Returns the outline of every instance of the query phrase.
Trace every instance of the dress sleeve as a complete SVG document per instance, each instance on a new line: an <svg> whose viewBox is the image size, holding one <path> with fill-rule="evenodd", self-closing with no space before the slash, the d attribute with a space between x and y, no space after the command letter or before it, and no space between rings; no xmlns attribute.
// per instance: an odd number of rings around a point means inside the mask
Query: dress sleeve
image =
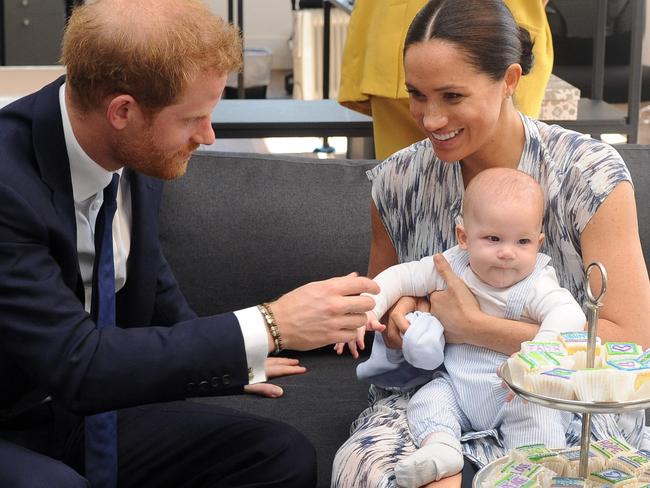
<svg viewBox="0 0 650 488"><path fill-rule="evenodd" d="M404 215L403 202L403 192L407 181L405 180L410 159L410 148L406 148L389 157L367 172L367 176L372 182L371 195L379 215L394 248L399 251L399 245L400 226L402 230L407 224L403 219Z"/></svg>
<svg viewBox="0 0 650 488"><path fill-rule="evenodd" d="M564 189L567 198L565 212L566 212L567 222L571 222L577 236L581 235L584 229L600 206L617 185L623 181L631 181L631 176L623 160L616 150L606 144L582 136L574 147L571 156L573 164L569 164Z"/></svg>

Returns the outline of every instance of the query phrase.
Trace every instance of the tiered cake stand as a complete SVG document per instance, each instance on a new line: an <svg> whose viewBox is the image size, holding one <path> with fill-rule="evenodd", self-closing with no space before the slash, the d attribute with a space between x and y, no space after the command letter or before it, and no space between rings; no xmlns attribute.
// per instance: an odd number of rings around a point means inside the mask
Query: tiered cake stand
<svg viewBox="0 0 650 488"><path fill-rule="evenodd" d="M582 413L581 445L579 471L579 477L588 478L588 455L590 442L591 422L591 415L595 413L614 413L624 411L650 408L650 399L619 402L592 402L552 398L527 391L512 383L510 371L506 362L501 369L499 374L503 380L515 394L527 400L550 408ZM587 368L594 367L594 359L597 333L598 311L607 286L607 277L605 267L600 263L596 262L589 265L586 272L587 288L588 347L587 352ZM488 488L486 481L490 478L493 471L506 462L506 457L495 460L484 467L476 474L473 483L473 488ZM594 296L589 281L591 273L595 268L599 270L602 282L599 294Z"/></svg>

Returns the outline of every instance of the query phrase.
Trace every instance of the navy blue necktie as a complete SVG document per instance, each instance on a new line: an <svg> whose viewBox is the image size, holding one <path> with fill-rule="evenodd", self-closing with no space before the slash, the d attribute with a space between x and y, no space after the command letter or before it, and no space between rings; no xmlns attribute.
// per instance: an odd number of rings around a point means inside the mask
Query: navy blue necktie
<svg viewBox="0 0 650 488"><path fill-rule="evenodd" d="M116 325L115 310L115 278L113 256L112 223L117 206L116 198L120 174L114 173L111 182L103 191L103 203L96 220L95 231L95 257L93 271L93 280L91 304L91 316L95 322L98 330ZM117 415L114 410L85 417L85 473L93 488L117 488Z"/></svg>

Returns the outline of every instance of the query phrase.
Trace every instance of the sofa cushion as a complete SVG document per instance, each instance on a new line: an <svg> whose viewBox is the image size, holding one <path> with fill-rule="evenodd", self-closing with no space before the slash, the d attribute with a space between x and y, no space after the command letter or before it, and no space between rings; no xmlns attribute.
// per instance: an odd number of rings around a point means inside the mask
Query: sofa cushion
<svg viewBox="0 0 650 488"><path fill-rule="evenodd" d="M364 173L377 162L234 153L197 152L192 158L186 176L166 185L163 196L160 237L164 251L191 306L200 316L238 309L272 299L305 283L355 271L366 274L370 241L370 184Z"/></svg>
<svg viewBox="0 0 650 488"><path fill-rule="evenodd" d="M274 298L305 283L355 271L366 274L371 235L370 228L370 183L365 174L376 162L233 153L197 152L192 158L186 176L165 185L161 210L160 236L164 252L190 304L199 315L235 310ZM310 372L305 375L279 379L276 383L286 387L284 397L272 400L248 396L208 398L197 400L281 420L294 426L306 435L317 448L319 487L328 488L334 454L339 445L347 438L350 424L366 405L367 385L356 380L355 362L348 354L338 358L328 346L319 351L303 354L293 353Z"/></svg>

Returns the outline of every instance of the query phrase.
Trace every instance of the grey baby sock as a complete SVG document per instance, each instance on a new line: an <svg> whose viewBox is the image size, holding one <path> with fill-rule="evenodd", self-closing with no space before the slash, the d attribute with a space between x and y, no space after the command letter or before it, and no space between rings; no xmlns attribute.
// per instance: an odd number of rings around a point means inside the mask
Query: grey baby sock
<svg viewBox="0 0 650 488"><path fill-rule="evenodd" d="M447 433L439 432L428 436L417 451L400 461L395 468L395 473L397 484L400 488L417 488L423 485L457 473L461 471L464 463L460 442L453 436Z"/></svg>

